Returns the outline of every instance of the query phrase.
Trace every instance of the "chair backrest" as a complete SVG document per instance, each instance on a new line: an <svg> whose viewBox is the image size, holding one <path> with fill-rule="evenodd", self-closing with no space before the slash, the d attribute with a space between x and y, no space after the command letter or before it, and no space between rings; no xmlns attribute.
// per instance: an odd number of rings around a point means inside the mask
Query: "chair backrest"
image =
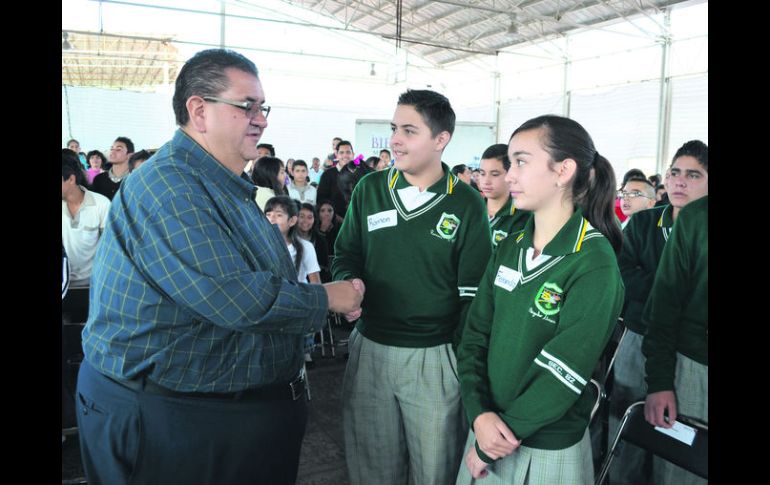
<svg viewBox="0 0 770 485"><path fill-rule="evenodd" d="M589 383L595 389L596 395L595 402L592 408L590 416L590 422L592 422L597 411L598 410L603 399L606 397L602 385L595 379L591 379Z"/></svg>
<svg viewBox="0 0 770 485"><path fill-rule="evenodd" d="M603 382L606 382L612 369L619 350L623 340L626 336L628 330L623 321L623 317L620 317L617 322L610 341L613 345L608 344L608 348L606 350L611 353L607 356L608 360L607 366L604 373Z"/></svg>
<svg viewBox="0 0 770 485"><path fill-rule="evenodd" d="M627 329L621 316L618 320L594 370L592 376L603 386L607 386L607 380L610 374L619 349L623 339L627 333Z"/></svg>
<svg viewBox="0 0 770 485"><path fill-rule="evenodd" d="M695 429L695 437L693 443L689 445L657 430L644 419L644 401L639 401L628 407L625 413L613 445L613 451L619 439L623 439L703 478L708 479L708 426L694 419L681 415L677 416L677 421Z"/></svg>

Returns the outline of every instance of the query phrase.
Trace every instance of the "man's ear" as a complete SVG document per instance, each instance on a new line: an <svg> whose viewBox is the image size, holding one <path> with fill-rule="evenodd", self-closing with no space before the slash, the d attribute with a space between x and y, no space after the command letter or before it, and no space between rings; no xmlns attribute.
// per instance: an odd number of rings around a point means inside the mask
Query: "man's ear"
<svg viewBox="0 0 770 485"><path fill-rule="evenodd" d="M191 96L187 101L185 105L190 119L190 126L198 132L201 133L206 133L206 102L199 96Z"/></svg>

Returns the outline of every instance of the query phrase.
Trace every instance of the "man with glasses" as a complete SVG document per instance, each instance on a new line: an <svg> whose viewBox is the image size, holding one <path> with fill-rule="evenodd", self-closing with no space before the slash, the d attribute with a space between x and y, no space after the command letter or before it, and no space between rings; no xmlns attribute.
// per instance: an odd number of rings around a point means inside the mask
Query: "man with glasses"
<svg viewBox="0 0 770 485"><path fill-rule="evenodd" d="M621 343L614 366L614 381L612 393L609 429L610 436L614 436L619 426L620 418L627 407L634 402L644 399L648 391L645 381L645 358L642 352L642 341L647 329L642 319L643 310L648 300L662 254L680 210L690 202L708 194L708 147L698 139L686 143L677 150L666 177L666 185L671 195L671 204L640 211L633 216L624 230L624 241L618 261L626 291L623 314L624 322L629 331ZM649 484L652 471L652 458L642 450L624 441L615 459L620 461L610 469L611 484ZM627 185L623 191L631 192Z"/></svg>
<svg viewBox="0 0 770 485"><path fill-rule="evenodd" d="M84 359L78 380L78 420L84 469L89 483L103 483L294 484L307 416L302 369L304 335L320 330L329 310L345 313L359 309L364 289L360 280L317 285L299 283L284 240L254 203L255 186L242 174L247 160L256 158L256 146L267 125L268 108L255 64L240 54L218 48L197 53L180 70L172 103L179 129L146 166L127 179L113 203L94 265L90 316L83 332Z"/></svg>
<svg viewBox="0 0 770 485"><path fill-rule="evenodd" d="M621 224L624 229L629 222L632 215L640 211L652 208L655 204L656 200L654 187L646 178L638 177L631 177L617 193L622 213L628 218Z"/></svg>
<svg viewBox="0 0 770 485"><path fill-rule="evenodd" d="M135 150L134 144L130 138L126 137L118 137L113 143L108 156L111 166L109 170L101 173L94 177L92 184L92 191L96 192L112 200L120 187L123 180L130 172L128 163Z"/></svg>

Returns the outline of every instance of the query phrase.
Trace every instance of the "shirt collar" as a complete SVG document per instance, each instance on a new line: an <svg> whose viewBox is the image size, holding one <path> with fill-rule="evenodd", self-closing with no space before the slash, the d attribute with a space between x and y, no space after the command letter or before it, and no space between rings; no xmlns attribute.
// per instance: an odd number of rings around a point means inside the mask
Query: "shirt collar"
<svg viewBox="0 0 770 485"><path fill-rule="evenodd" d="M204 179L213 184L229 190L240 196L254 198L256 187L245 172L237 176L211 155L186 133L182 129L178 129L173 138L174 151L179 152L175 156L186 161L190 167L203 174Z"/></svg>
<svg viewBox="0 0 770 485"><path fill-rule="evenodd" d="M81 204L81 206L95 206L96 204L95 199L92 193L87 188L83 186L79 186L79 188L83 191L84 195L84 198Z"/></svg>
<svg viewBox="0 0 770 485"><path fill-rule="evenodd" d="M657 227L672 227L674 223L673 216L673 209L671 205L665 205L660 217L659 218L657 223Z"/></svg>
<svg viewBox="0 0 770 485"><path fill-rule="evenodd" d="M559 256L579 252L582 248L587 231L592 228L588 220L583 217L582 211L579 207L575 207L575 211L553 239L543 248L542 253L549 256ZM535 217L530 217L521 233L516 240L518 244L526 248L532 246Z"/></svg>
<svg viewBox="0 0 770 485"><path fill-rule="evenodd" d="M425 190L437 194L444 194L451 195L455 193L455 189L458 183L462 183L451 171L445 163L441 162L442 169L444 173L441 179ZM388 171L388 175L386 179L389 189L396 190L409 187L411 186L402 173L393 166Z"/></svg>
<svg viewBox="0 0 770 485"><path fill-rule="evenodd" d="M495 218L506 216L513 216L517 210L513 202L513 198L509 197L507 201L496 213L494 217Z"/></svg>

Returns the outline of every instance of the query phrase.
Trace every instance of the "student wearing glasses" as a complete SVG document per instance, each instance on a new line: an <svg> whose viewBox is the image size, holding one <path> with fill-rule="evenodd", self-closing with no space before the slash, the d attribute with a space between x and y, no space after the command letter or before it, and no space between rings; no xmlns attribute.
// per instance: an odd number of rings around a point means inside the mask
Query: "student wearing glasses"
<svg viewBox="0 0 770 485"><path fill-rule="evenodd" d="M648 179L641 177L631 177L617 193L617 197L620 201L621 212L628 218L621 224L624 229L629 222L632 215L640 211L652 208L655 204L656 200L655 195L655 189Z"/></svg>
<svg viewBox="0 0 770 485"><path fill-rule="evenodd" d="M647 387L645 383L645 360L641 350L642 340L647 329L642 320L642 311L648 300L660 259L679 211L689 203L708 194L708 146L699 140L691 140L677 150L667 174L666 183L671 203L636 213L625 228L623 246L618 261L626 290L623 316L625 325L629 330L622 342L615 361L609 430L611 437L615 434L624 411L632 403L645 398ZM642 450L623 441L616 457L620 462L609 470L612 484L628 484L647 483L651 473L651 457Z"/></svg>

